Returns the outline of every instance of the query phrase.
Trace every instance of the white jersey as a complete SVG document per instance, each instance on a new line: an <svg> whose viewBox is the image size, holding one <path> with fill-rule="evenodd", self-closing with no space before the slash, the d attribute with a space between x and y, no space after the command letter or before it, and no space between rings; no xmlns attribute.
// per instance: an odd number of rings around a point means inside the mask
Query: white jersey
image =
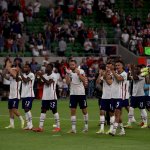
<svg viewBox="0 0 150 150"><path fill-rule="evenodd" d="M22 75L26 78L30 78L31 81L27 82L28 83L22 82L21 98L22 96L22 98L31 97L35 97L33 89L35 79L35 75L31 72L28 74L24 74Z"/></svg>
<svg viewBox="0 0 150 150"><path fill-rule="evenodd" d="M14 79L11 75L9 80L10 82L10 86L9 99L16 99L14 98L20 99L20 93L21 81L17 82L16 83L16 79Z"/></svg>
<svg viewBox="0 0 150 150"><path fill-rule="evenodd" d="M43 77L47 80L53 79L52 80L55 82L49 85L45 83L43 89L42 101L43 100L57 100L56 89L57 79L57 75L56 77L55 73L53 73L50 75L44 74Z"/></svg>
<svg viewBox="0 0 150 150"><path fill-rule="evenodd" d="M129 80L124 80L126 81L122 82L121 87L122 91L121 89L121 96L123 100L128 99L129 99L130 95L129 88Z"/></svg>
<svg viewBox="0 0 150 150"><path fill-rule="evenodd" d="M145 77L139 76L138 75L139 80L133 80L133 85L132 96L144 96L145 95L144 91Z"/></svg>
<svg viewBox="0 0 150 150"><path fill-rule="evenodd" d="M3 78L3 84L6 85L10 85L10 80ZM6 74L6 75L9 79L10 75L10 74Z"/></svg>
<svg viewBox="0 0 150 150"><path fill-rule="evenodd" d="M56 76L57 82L57 84L60 78L61 78L60 73L56 73L54 72L52 73Z"/></svg>
<svg viewBox="0 0 150 150"><path fill-rule="evenodd" d="M85 89L83 83L80 79L78 75L76 74L78 73L73 73L72 70L70 74L69 74L71 79L70 88L70 95L85 95ZM81 75L85 75L84 70L80 69L77 70L79 70Z"/></svg>
<svg viewBox="0 0 150 150"><path fill-rule="evenodd" d="M125 99L125 97L129 97L129 83L127 81L127 74L124 70L121 74L118 74L123 77L124 81L117 81L115 77L113 77L112 90L112 98L117 99ZM127 86L128 84L128 88Z"/></svg>
<svg viewBox="0 0 150 150"><path fill-rule="evenodd" d="M112 92L111 94L112 86L113 85L106 84L108 83L104 80L103 79L103 84L102 95L102 99L111 99L112 95L111 96Z"/></svg>

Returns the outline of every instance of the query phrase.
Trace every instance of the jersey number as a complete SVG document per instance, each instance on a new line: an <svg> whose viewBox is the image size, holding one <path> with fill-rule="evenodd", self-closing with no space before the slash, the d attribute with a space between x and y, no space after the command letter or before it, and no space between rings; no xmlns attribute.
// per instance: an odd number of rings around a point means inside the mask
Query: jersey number
<svg viewBox="0 0 150 150"><path fill-rule="evenodd" d="M16 101L13 102L13 107L15 107L16 103Z"/></svg>
<svg viewBox="0 0 150 150"><path fill-rule="evenodd" d="M118 108L120 103L118 102L117 101L116 108Z"/></svg>
<svg viewBox="0 0 150 150"><path fill-rule="evenodd" d="M51 108L54 108L55 106L55 102L51 102L50 105Z"/></svg>
<svg viewBox="0 0 150 150"><path fill-rule="evenodd" d="M143 105L143 102L140 102L140 106L142 109Z"/></svg>
<svg viewBox="0 0 150 150"><path fill-rule="evenodd" d="M26 104L24 105L28 107L30 105L30 101L26 101L25 103Z"/></svg>

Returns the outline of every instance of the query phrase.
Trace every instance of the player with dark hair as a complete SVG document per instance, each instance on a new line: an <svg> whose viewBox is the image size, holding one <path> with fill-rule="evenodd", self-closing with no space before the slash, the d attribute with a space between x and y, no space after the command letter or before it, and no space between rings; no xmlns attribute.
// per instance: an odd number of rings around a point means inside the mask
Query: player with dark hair
<svg viewBox="0 0 150 150"><path fill-rule="evenodd" d="M13 67L10 61L11 60L7 60L5 67L9 73L9 76L6 76L6 74L3 74L3 77L8 79L9 81L10 79L10 90L9 95L8 106L10 118L10 125L4 128L13 128L15 127L14 122L14 117L15 115L20 119L21 123L21 128L24 128L24 120L22 116L21 116L19 111L18 110L19 103L20 97L20 91L21 83L16 77L18 73L20 68L16 67Z"/></svg>
<svg viewBox="0 0 150 150"><path fill-rule="evenodd" d="M84 119L85 125L83 131L83 132L87 132L88 130L88 119L87 104L85 92L85 87L83 86L87 86L87 79L83 70L78 68L77 66L77 62L74 60L70 60L69 63L70 70L69 72L66 68L67 75L66 76L66 81L69 85L70 83L70 105L71 117L72 129L67 133L76 133L76 111L78 103L82 111Z"/></svg>
<svg viewBox="0 0 150 150"><path fill-rule="evenodd" d="M44 82L43 94L42 97L42 103L40 119L39 127L34 129L33 130L33 131L38 132L43 132L44 121L46 117L46 112L50 109L52 112L54 116L55 122L56 127L55 128L53 131L54 132L59 132L61 131L60 124L59 113L57 111L57 97L56 92L57 76L56 77L55 73L52 73L53 69L53 65L52 64L48 64L46 68L46 73L44 75L40 72L37 72L37 77Z"/></svg>
<svg viewBox="0 0 150 150"><path fill-rule="evenodd" d="M18 79L22 81L21 97L22 101L22 108L23 108L25 112L25 116L27 124L27 126L23 129L27 130L31 130L33 128L32 117L31 111L32 107L32 103L34 98L35 97L33 88L35 79L35 75L31 72L31 69L30 64L25 64L23 68L22 72L20 72L20 76L18 76Z"/></svg>
<svg viewBox="0 0 150 150"><path fill-rule="evenodd" d="M112 87L112 99L114 104L115 114L115 121L113 127L113 129L109 134L113 136L116 134L116 129L117 131L118 126L120 126L121 132L120 131L119 135L125 135L125 132L122 121L122 111L123 95L127 92L126 89L123 88L126 83L127 79L127 74L124 70L124 63L120 60L119 60L115 62L115 70L113 66L111 69L112 77L113 78Z"/></svg>
<svg viewBox="0 0 150 150"><path fill-rule="evenodd" d="M142 124L141 128L146 128L147 126L147 113L145 109L146 107L146 99L144 91L145 77L141 76L141 68L142 66L140 65L135 66L137 67L132 66L131 69L131 80L133 80L133 87L131 100L130 102L129 115L128 115L129 117L128 124L124 127L128 128L132 128L131 122L132 124L132 118L134 114L134 108L139 108L141 112L141 116L143 124Z"/></svg>
<svg viewBox="0 0 150 150"><path fill-rule="evenodd" d="M113 127L114 119L115 119L114 114L113 102L111 98L112 84L113 80L112 79L111 71L110 69L112 65L112 63L108 63L106 64L106 68L105 70L100 69L99 74L97 81L98 83L103 82L103 88L102 92L103 91L102 97L103 98L99 99L100 115L100 128L98 132L95 133L100 134L104 134L105 117L105 113L108 112L108 114L110 117L110 129L105 133L108 134L112 131Z"/></svg>

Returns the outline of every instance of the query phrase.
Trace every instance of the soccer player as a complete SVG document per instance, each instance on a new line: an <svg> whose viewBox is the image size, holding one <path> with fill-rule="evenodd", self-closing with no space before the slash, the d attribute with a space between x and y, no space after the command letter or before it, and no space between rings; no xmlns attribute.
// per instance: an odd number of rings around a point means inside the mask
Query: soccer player
<svg viewBox="0 0 150 150"><path fill-rule="evenodd" d="M25 116L27 124L27 126L23 129L28 130L32 130L33 126L32 119L31 108L32 110L32 103L34 99L35 95L34 94L33 85L34 87L35 76L31 71L31 69L30 64L25 64L23 68L23 70L24 71L20 72L20 78L18 75L18 79L22 81L21 97L22 101L22 108L23 108L25 112Z"/></svg>
<svg viewBox="0 0 150 150"><path fill-rule="evenodd" d="M8 60L6 63L6 68L10 74L9 76L6 76L6 74L3 74L3 77L8 79L10 82L10 90L9 95L8 106L10 118L10 125L4 128L15 128L14 121L14 117L15 115L20 119L21 123L21 128L24 128L24 120L22 116L21 117L19 110L18 112L18 108L20 97L20 90L21 82L17 80L16 76L18 72L18 68L16 67L12 67L12 65L10 61Z"/></svg>
<svg viewBox="0 0 150 150"><path fill-rule="evenodd" d="M110 116L110 129L105 133L108 134L112 131L113 127L113 124L115 119L114 115L113 102L111 98L112 82L113 82L111 74L110 67L112 64L110 62L106 64L106 70L104 71L105 70L100 70L98 80L97 78L97 82L103 82L103 90L102 99L98 100L101 102L99 102L100 106L100 130L97 132L95 133L100 134L104 134L104 129L105 119L105 115L106 111L108 111Z"/></svg>
<svg viewBox="0 0 150 150"><path fill-rule="evenodd" d="M59 113L57 111L57 98L56 91L57 77L55 73L52 73L53 69L53 65L52 64L48 64L46 68L46 73L44 75L40 72L37 73L37 75L44 83L43 93L42 98L42 103L40 119L39 128L32 129L34 130L32 131L39 132L43 132L44 121L46 117L46 112L50 109L52 112L54 116L55 122L56 127L55 128L53 131L54 132L59 132L61 131L60 124Z"/></svg>
<svg viewBox="0 0 150 150"><path fill-rule="evenodd" d="M124 63L121 61L119 60L115 62L115 70L113 66L111 69L112 75L113 76L112 91L112 99L114 104L115 114L115 121L113 125L113 129L109 134L113 136L116 134L116 131L117 129L119 125L121 130L119 134L120 135L125 135L125 131L122 123L122 103L123 99L122 94L123 96L126 91L123 89L123 85L127 80L127 74L124 70Z"/></svg>
<svg viewBox="0 0 150 150"><path fill-rule="evenodd" d="M147 113L145 109L146 105L146 100L144 99L146 99L144 91L145 77L143 77L140 75L141 71L139 70L141 70L141 66L139 65L135 67L133 65L131 69L133 84L133 90L131 99L130 104L129 115L127 116L129 116L128 120L129 118L127 125L124 127L128 128L132 128L132 124L131 126L132 121L132 117L134 114L134 108L139 108L141 112L141 116L143 124L141 127L142 128L146 128L147 126Z"/></svg>
<svg viewBox="0 0 150 150"><path fill-rule="evenodd" d="M71 70L69 71L66 69L67 74L65 78L67 83L70 84L70 105L71 117L72 129L67 133L76 133L76 112L77 106L79 103L80 108L82 111L84 119L85 125L83 131L83 132L87 132L88 130L88 119L87 104L85 92L85 87L83 87L87 85L87 79L83 70L78 68L76 60L70 60L69 62L69 66Z"/></svg>
<svg viewBox="0 0 150 150"><path fill-rule="evenodd" d="M131 122L135 122L134 123L136 122L134 115L133 116L129 116L129 111L131 108L129 102L131 98L132 94L133 86L133 81L131 79L131 75L132 77L131 72L131 68L130 66L129 71L127 74L127 80L125 84L123 84L123 87L126 91L123 96L123 102L122 107L125 107L126 111L127 109L128 114L128 118L130 118Z"/></svg>

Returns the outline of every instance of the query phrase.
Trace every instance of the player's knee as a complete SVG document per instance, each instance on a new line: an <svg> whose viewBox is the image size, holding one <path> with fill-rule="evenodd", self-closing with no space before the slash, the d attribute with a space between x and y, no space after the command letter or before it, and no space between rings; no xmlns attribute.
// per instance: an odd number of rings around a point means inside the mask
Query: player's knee
<svg viewBox="0 0 150 150"><path fill-rule="evenodd" d="M26 113L30 111L30 109L26 108L24 109L25 113Z"/></svg>
<svg viewBox="0 0 150 150"><path fill-rule="evenodd" d="M101 110L100 113L100 115L104 115L105 114L104 110Z"/></svg>
<svg viewBox="0 0 150 150"><path fill-rule="evenodd" d="M57 109L52 109L52 113L54 114L57 113Z"/></svg>
<svg viewBox="0 0 150 150"><path fill-rule="evenodd" d="M87 110L88 109L84 108L83 107L82 112L85 116L87 114Z"/></svg>

